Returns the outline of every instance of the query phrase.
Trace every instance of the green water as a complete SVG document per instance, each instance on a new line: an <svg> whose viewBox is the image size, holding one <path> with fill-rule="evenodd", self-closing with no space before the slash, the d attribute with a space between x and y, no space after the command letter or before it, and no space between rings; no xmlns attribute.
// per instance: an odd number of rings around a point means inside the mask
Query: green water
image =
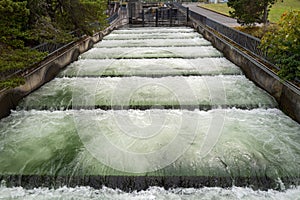
<svg viewBox="0 0 300 200"><path fill-rule="evenodd" d="M134 160L135 156L154 159L153 162L163 165L167 164L163 154L176 158L172 141L179 140L182 146L186 146L176 161L167 167L158 164L155 168L165 167L160 170L147 173L147 175L206 176L223 176L236 177L266 176L274 178L299 176L300 152L299 136L300 128L298 124L287 117L280 111L276 109L256 109L252 110L224 109L207 111L157 110L140 111L136 110L122 111L83 110L57 111L22 111L14 112L7 118L0 122L0 159L1 163L0 170L2 174L15 174L66 175L70 176L81 175L131 175L135 170L145 171L151 170L152 166L148 162L142 163L142 159ZM223 121L221 130L216 134L217 140L212 143L207 136L210 132L210 128L218 124L211 120L220 115ZM120 168L115 170L102 164L104 162ZM202 145L211 145L211 151L205 152ZM35 123L35 129L30 128ZM128 172L122 172L121 168ZM142 172L135 175L143 175ZM107 141L102 140L104 136ZM118 147L119 151L113 148ZM115 155L111 157L106 155ZM160 151L164 153L156 153Z"/></svg>

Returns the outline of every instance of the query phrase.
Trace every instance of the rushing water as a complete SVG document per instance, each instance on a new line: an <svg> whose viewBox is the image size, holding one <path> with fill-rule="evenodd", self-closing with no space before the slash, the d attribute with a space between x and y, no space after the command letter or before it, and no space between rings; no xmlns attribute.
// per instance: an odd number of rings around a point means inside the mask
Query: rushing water
<svg viewBox="0 0 300 200"><path fill-rule="evenodd" d="M198 200L200 199L209 200L213 199L218 200L238 200L242 199L255 200L272 200L276 199L285 200L299 200L300 193L300 189L299 187L286 190L285 192L280 192L275 190L261 191L254 191L250 188L234 187L227 189L216 187L205 187L200 189L188 188L177 188L166 190L159 187L150 187L149 189L142 191L134 191L129 193L116 189L112 189L105 187L101 189L94 189L90 187L84 187L80 187L70 188L64 187L57 189L39 188L27 190L21 187L10 188L4 187L0 188L0 194L3 199L38 200L80 200L92 199L95 200L112 200L110 199L119 200L154 200L158 199L173 200Z"/></svg>
<svg viewBox="0 0 300 200"><path fill-rule="evenodd" d="M0 179L2 179L0 190L0 199L184 199L297 199L300 195L299 185L300 170L300 125L277 109L277 104L272 97L246 78L238 67L226 59L200 35L190 28L144 28L115 30L92 49L81 55L79 60L71 64L56 78L22 100L15 112L0 121ZM124 190L129 192L103 187L103 185Z"/></svg>
<svg viewBox="0 0 300 200"><path fill-rule="evenodd" d="M148 162L142 163L144 159L131 160L131 155L127 155L126 152L140 152L142 157L147 157L151 151L156 153L148 158L155 159L150 162L158 162L157 169L165 167L164 159L160 154L165 153L171 159L172 165L147 175L213 176L244 177L256 176L261 177L283 178L300 176L298 167L300 158L299 151L300 127L277 109L256 109L250 110L228 109L216 109L208 111L160 110L153 109L144 111L134 110L105 111L101 110L39 111L34 110L13 112L9 117L1 121L1 134L0 145L1 149L0 156L0 171L5 174L17 174L21 172L24 175L32 174L49 175L117 175L124 174L124 170L130 173L156 170ZM103 165L91 156L95 151L100 160L107 159L106 155L115 155L106 162L117 162L119 172ZM179 140L183 148L176 146L172 147L171 141ZM179 160L174 151L174 147L182 150ZM219 125L223 126L216 132L212 132L211 127ZM218 116L222 118L221 124L214 121ZM202 147L212 145L208 152ZM112 147L117 147L124 151L117 151ZM164 147L168 147L167 151L161 151ZM107 145L108 140L111 146L103 147ZM95 142L98 147L92 147ZM33 123L36 130L32 130ZM83 146L87 147L87 151Z"/></svg>
<svg viewBox="0 0 300 200"><path fill-rule="evenodd" d="M81 77L85 76L89 77L120 76L136 76L151 77L170 76L183 75L187 76L192 75L226 75L226 74L230 75L237 74L241 75L241 70L231 62L224 58L212 58L206 57L208 58L182 59L178 58L168 59L120 59L116 60L114 59L105 59L101 60L97 59L88 59L80 60L71 64L71 65L59 75L62 77L64 76L69 77Z"/></svg>
<svg viewBox="0 0 300 200"><path fill-rule="evenodd" d="M188 58L211 57L219 57L224 55L211 46L193 46L191 47L137 47L133 49L129 49L128 47L124 47L108 48L107 47L101 48L94 48L85 53L81 55L81 59L104 59L108 58L121 59L125 59L132 58L130 59L140 58L138 59L147 58Z"/></svg>
<svg viewBox="0 0 300 200"><path fill-rule="evenodd" d="M161 32L157 29L153 29L151 32L147 32L141 33L142 32L137 32L137 34L132 33L132 32L120 34L116 33L112 33L104 38L104 40L123 40L142 39L186 39L201 38L202 36L194 32L181 32L180 29L172 32ZM157 32L154 31L157 30Z"/></svg>
<svg viewBox="0 0 300 200"><path fill-rule="evenodd" d="M184 39L186 40L178 39L154 39L134 40L104 40L100 43L96 44L95 47L101 47L99 48L106 47L111 47L109 48L116 47L175 47L196 46L208 46L212 44L208 41L202 38L193 38L191 39Z"/></svg>
<svg viewBox="0 0 300 200"><path fill-rule="evenodd" d="M132 108L133 107L142 109L154 106L164 106L174 108L197 108L201 109L221 106L247 108L263 107L267 108L276 106L276 102L265 92L257 87L243 76L212 76L192 77L194 76L184 77L177 76L175 77L149 78L136 77L92 78L58 78L52 81L28 97L21 103L20 107L28 109L63 109L75 107L79 107L83 108L93 106L100 108L107 108L119 106Z"/></svg>

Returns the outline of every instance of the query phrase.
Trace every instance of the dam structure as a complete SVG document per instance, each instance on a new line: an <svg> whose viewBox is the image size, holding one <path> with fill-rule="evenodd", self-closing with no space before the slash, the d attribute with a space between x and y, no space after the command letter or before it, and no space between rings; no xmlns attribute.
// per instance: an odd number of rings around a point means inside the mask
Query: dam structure
<svg viewBox="0 0 300 200"><path fill-rule="evenodd" d="M226 198L226 192L220 195L221 188L244 188L254 193L254 190L284 190L298 186L300 173L300 125L282 112L273 97L244 76L241 69L228 60L193 28L181 27L142 27L136 28L124 27L114 31L68 66L55 78L24 98L10 115L0 120L0 178L1 182L0 197L10 194L9 188L21 187L29 197L32 191L46 196L61 191L70 194L69 198L79 192L96 195L95 190L106 198L126 192L146 190L145 197L164 195L168 196L179 195L178 188L195 198L199 198L197 191L211 190L214 195ZM71 193L73 187L80 187ZM297 189L293 194L300 194Z"/></svg>

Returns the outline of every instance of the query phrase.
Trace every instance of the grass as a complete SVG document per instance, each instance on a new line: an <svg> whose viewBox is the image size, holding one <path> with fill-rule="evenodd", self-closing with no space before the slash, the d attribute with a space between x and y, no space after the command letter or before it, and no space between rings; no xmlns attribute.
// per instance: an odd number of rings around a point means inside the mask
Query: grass
<svg viewBox="0 0 300 200"><path fill-rule="evenodd" d="M300 10L300 0L283 0L283 2L280 0L278 2L274 4L270 11L269 16L269 20L272 22L278 22L282 14L287 11L296 10Z"/></svg>
<svg viewBox="0 0 300 200"><path fill-rule="evenodd" d="M223 14L227 16L229 16L229 11L231 11L234 9L229 8L226 3L221 3L223 4L199 4L200 7L206 8L217 12Z"/></svg>
<svg viewBox="0 0 300 200"><path fill-rule="evenodd" d="M279 1L275 3L270 10L269 17L269 21L272 22L277 23L280 18L282 14L286 11L295 10L300 10L300 0L283 0L283 3L281 0L277 0ZM232 10L232 9L228 7L226 3L221 3L223 4L199 4L199 6L205 8L210 9L225 15L229 16L229 11Z"/></svg>

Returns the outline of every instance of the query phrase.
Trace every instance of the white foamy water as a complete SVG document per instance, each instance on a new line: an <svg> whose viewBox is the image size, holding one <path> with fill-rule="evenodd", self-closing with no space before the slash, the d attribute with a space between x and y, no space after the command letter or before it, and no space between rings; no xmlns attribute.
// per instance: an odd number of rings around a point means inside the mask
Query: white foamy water
<svg viewBox="0 0 300 200"><path fill-rule="evenodd" d="M138 40L147 39L187 39L203 37L201 35L195 32L152 32L138 33L120 34L115 34L113 31L112 33L104 37L103 40L125 40L140 39Z"/></svg>
<svg viewBox="0 0 300 200"><path fill-rule="evenodd" d="M144 27L142 28L129 28L116 30L115 29L113 33L116 34L133 34L154 33L188 33L195 32L195 30L191 28L185 27Z"/></svg>
<svg viewBox="0 0 300 200"><path fill-rule="evenodd" d="M235 187L229 188L227 189L215 187L210 188L206 187L200 189L188 188L177 188L166 190L159 187L152 187L146 190L141 191L125 192L117 189L113 189L105 187L101 189L94 189L90 187L81 187L83 186L73 188L63 187L56 189L41 188L29 189L25 189L21 187L16 187L10 188L4 187L0 187L0 199L4 199L11 200L15 199L30 200L83 200L87 199L108 200L150 200L197 200L201 199L208 200L214 199L215 200L238 200L242 199L253 200L300 200L300 189L299 187L288 189L285 191L267 190L269 191L256 191L249 188Z"/></svg>
<svg viewBox="0 0 300 200"><path fill-rule="evenodd" d="M228 75L212 76L216 74L241 74L240 70L227 60L200 35L189 28L136 28L138 29L115 30L94 48L82 55L80 60L72 64L60 76L70 76L75 78L57 78L42 87L24 99L18 109L30 109L13 111L11 115L0 121L0 177L8 182L0 187L0 199L236 199L299 199L300 190L297 186L300 175L300 148L299 139L300 125L277 109L267 109L278 106L274 99L243 76ZM221 186L230 188L206 187L197 189L176 187L168 190L158 187L151 187L145 190L128 192L105 187L97 189L81 185L92 185L101 179L100 185L113 185L127 189L147 182L151 185L164 186L173 178L179 180L178 184L188 185L191 179L202 185ZM209 111L177 109L165 109L164 105L187 105L216 105ZM94 105L103 105L105 109L112 105L121 105L120 110L106 110L94 109ZM130 110L127 105L151 105L149 110ZM110 177L143 178L141 182L133 182L120 178L116 182ZM211 76L166 77L168 75L209 75ZM18 185L21 181L25 187L8 187L4 185ZM32 189L33 185L50 187ZM268 191L253 190L252 188L269 189ZM234 108L221 109L224 104ZM160 76L164 77L154 79L147 76ZM76 187L58 187L64 185L80 186ZM233 106L250 109L240 110ZM154 179L162 176L161 182ZM101 78L103 76L121 76ZM53 185L60 188L52 189ZM61 111L68 108L75 109ZM248 187L235 187L239 185Z"/></svg>
<svg viewBox="0 0 300 200"><path fill-rule="evenodd" d="M202 38L194 38L190 39L153 39L133 40L104 40L99 43L98 43L93 46L97 48L106 47L111 47L109 48L118 47L171 47L198 46L208 46L212 44L209 41Z"/></svg>
<svg viewBox="0 0 300 200"><path fill-rule="evenodd" d="M227 109L219 109L207 111L161 110L145 110L147 111L133 110L106 111L100 110L38 111L33 110L13 112L10 116L0 121L0 174L5 175L60 175L69 177L71 183L73 176L86 176L90 175L101 176L143 175L156 176L198 176L200 181L204 176L213 178L224 177L246 177L255 177L252 182L253 186L257 184L254 180L262 180L267 177L276 180L282 178L289 180L299 177L300 158L299 149L299 137L300 126L277 109L255 109L251 110ZM289 187L289 182L286 186L272 185L279 188ZM120 182L120 187L126 183ZM31 129L33 123L35 128Z"/></svg>
<svg viewBox="0 0 300 200"><path fill-rule="evenodd" d="M193 77L195 76L183 77L177 76L175 77L147 78L143 77L85 78L58 78L48 83L38 90L26 97L20 104L20 108L33 109L54 109L90 106L121 106L125 108L127 106L153 106L157 105L164 106L173 106L185 108L188 105L197 107L214 106L233 106L245 108L266 107L275 107L277 104L273 98L264 91L257 87L244 76L211 76Z"/></svg>
<svg viewBox="0 0 300 200"><path fill-rule="evenodd" d="M208 58L186 59L172 58L174 59L104 59L83 59L76 61L68 66L59 76L76 77L86 76L90 77L111 76L151 76L184 75L208 75L229 74L227 75L237 74L241 75L242 73L240 69L235 65L226 59L224 58Z"/></svg>
<svg viewBox="0 0 300 200"><path fill-rule="evenodd" d="M193 46L191 47L148 47L124 48L120 47L112 48L94 48L81 55L79 59L106 59L110 58L117 59L140 58L138 59L149 58L192 58L215 57L221 57L224 55L212 46L201 46L199 47Z"/></svg>

